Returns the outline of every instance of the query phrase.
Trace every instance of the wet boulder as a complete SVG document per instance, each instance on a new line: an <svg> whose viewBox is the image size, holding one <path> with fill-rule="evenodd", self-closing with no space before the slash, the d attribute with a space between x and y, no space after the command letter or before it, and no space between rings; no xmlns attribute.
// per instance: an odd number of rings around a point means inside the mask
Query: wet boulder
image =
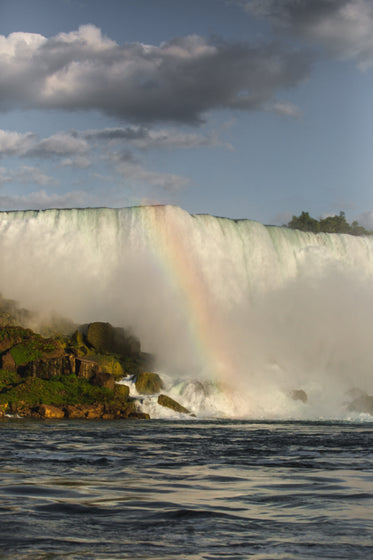
<svg viewBox="0 0 373 560"><path fill-rule="evenodd" d="M159 393L163 387L163 383L159 375L155 373L147 372L142 372L137 375L135 384L137 392L144 395L150 395Z"/></svg>
<svg viewBox="0 0 373 560"><path fill-rule="evenodd" d="M363 394L349 403L348 408L351 411L361 413L367 413L373 416L373 395Z"/></svg>
<svg viewBox="0 0 373 560"><path fill-rule="evenodd" d="M118 354L122 356L136 354L140 353L141 349L139 340L129 332L126 331L122 328L114 328L110 323L100 322L89 323L87 328L86 337L87 343L99 353L111 353Z"/></svg>
<svg viewBox="0 0 373 560"><path fill-rule="evenodd" d="M190 414L190 411L171 398L163 394L160 394L158 398L158 404L179 413Z"/></svg>
<svg viewBox="0 0 373 560"><path fill-rule="evenodd" d="M308 401L308 397L306 392L305 391L301 389L296 389L298 390L293 390L290 392L290 396L293 400L298 401L305 403Z"/></svg>
<svg viewBox="0 0 373 560"><path fill-rule="evenodd" d="M129 397L129 393L130 391L128 386L123 384L115 384L114 391L114 396L115 400L117 400L121 402L127 402Z"/></svg>

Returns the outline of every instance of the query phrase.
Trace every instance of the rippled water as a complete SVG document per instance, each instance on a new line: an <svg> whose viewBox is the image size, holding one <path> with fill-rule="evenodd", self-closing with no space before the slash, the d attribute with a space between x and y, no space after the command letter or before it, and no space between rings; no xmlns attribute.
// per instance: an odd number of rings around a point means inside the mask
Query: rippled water
<svg viewBox="0 0 373 560"><path fill-rule="evenodd" d="M170 559L305 559L309 558L364 559L373 558L373 424L315 423L263 423L232 421L192 421L42 422L26 420L3 420L0 425L0 473L0 558L5 559Z"/></svg>

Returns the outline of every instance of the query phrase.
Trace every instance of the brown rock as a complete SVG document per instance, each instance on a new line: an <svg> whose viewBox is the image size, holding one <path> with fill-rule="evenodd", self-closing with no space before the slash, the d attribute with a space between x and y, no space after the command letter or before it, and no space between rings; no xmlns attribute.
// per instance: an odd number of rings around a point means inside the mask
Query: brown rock
<svg viewBox="0 0 373 560"><path fill-rule="evenodd" d="M23 328L14 326L7 326L3 329L7 332L4 333L4 338L0 339L0 354L8 350L14 346L18 344L23 340L31 337L32 331L28 329Z"/></svg>
<svg viewBox="0 0 373 560"><path fill-rule="evenodd" d="M19 366L18 371L24 377L36 377L48 380L61 375L67 375L73 373L72 368L72 363L69 356L65 355L64 356L55 358L32 361L23 366Z"/></svg>
<svg viewBox="0 0 373 560"><path fill-rule="evenodd" d="M113 391L115 386L115 384L114 377L109 373L101 371L99 371L92 377L91 382L92 384L101 387L109 389Z"/></svg>
<svg viewBox="0 0 373 560"><path fill-rule="evenodd" d="M131 412L127 417L127 418L134 419L150 419L150 415L149 414L137 411L135 412Z"/></svg>
<svg viewBox="0 0 373 560"><path fill-rule="evenodd" d="M104 412L104 405L100 404L86 405L67 405L65 408L66 416L70 419L96 419L101 418Z"/></svg>
<svg viewBox="0 0 373 560"><path fill-rule="evenodd" d="M81 358L75 358L75 372L78 377L90 380L95 374L99 372L99 365L95 361L87 359Z"/></svg>
<svg viewBox="0 0 373 560"><path fill-rule="evenodd" d="M70 405L65 406L65 411L67 418L72 419L81 419L86 418L86 413L78 406Z"/></svg>
<svg viewBox="0 0 373 560"><path fill-rule="evenodd" d="M7 351L1 358L1 366L3 370L10 372L16 372L17 368L16 363L10 351Z"/></svg>
<svg viewBox="0 0 373 560"><path fill-rule="evenodd" d="M60 419L65 417L65 414L63 410L57 407L50 405L43 404L38 407L38 412L43 418L54 419Z"/></svg>

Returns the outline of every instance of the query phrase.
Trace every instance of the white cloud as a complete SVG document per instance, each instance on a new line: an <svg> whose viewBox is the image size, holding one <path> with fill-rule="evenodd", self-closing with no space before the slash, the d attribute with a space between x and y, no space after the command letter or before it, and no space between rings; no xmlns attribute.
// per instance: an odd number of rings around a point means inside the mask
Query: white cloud
<svg viewBox="0 0 373 560"><path fill-rule="evenodd" d="M117 172L124 177L131 183L135 185L148 185L157 187L170 193L174 193L179 191L189 183L189 179L175 174L163 173L147 170L139 164L131 161L121 161L116 165Z"/></svg>
<svg viewBox="0 0 373 560"><path fill-rule="evenodd" d="M50 176L43 172L40 168L29 166L22 166L22 167L15 169L0 168L0 186L6 184L12 183L33 184L37 184L43 186L53 185L57 184L56 179Z"/></svg>
<svg viewBox="0 0 373 560"><path fill-rule="evenodd" d="M86 169L91 166L91 161L88 157L82 156L73 156L75 157L71 157L63 159L60 163L61 167L76 167L82 169Z"/></svg>
<svg viewBox="0 0 373 560"><path fill-rule="evenodd" d="M0 157L5 156L20 155L24 154L28 151L35 141L35 135L31 133L20 133L12 131L2 130L0 128Z"/></svg>
<svg viewBox="0 0 373 560"><path fill-rule="evenodd" d="M271 107L271 110L281 115L289 117L298 118L302 115L298 107L290 103L286 103L276 102L278 103L274 103Z"/></svg>
<svg viewBox="0 0 373 560"><path fill-rule="evenodd" d="M51 136L36 143L33 147L29 149L26 155L30 156L45 157L86 154L89 150L89 145L84 139L76 137L74 134L64 132L60 132Z"/></svg>
<svg viewBox="0 0 373 560"><path fill-rule="evenodd" d="M98 28L90 24L70 33L62 33L51 38L25 33L18 33L0 37L0 110L6 111L12 108L26 108L76 110L97 110L129 120L145 123L156 121L174 121L192 124L200 122L206 112L212 109L227 108L243 110L260 109L274 97L278 88L292 87L305 77L309 70L309 57L293 50L286 50L278 45L252 45L241 43L230 43L216 40L210 41L196 35L174 39L156 46L137 43L118 44L103 36Z"/></svg>

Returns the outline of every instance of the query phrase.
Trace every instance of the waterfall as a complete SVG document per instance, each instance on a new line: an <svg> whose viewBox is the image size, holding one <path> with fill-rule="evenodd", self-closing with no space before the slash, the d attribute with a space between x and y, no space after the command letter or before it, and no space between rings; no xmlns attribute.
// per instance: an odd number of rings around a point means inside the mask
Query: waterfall
<svg viewBox="0 0 373 560"><path fill-rule="evenodd" d="M131 328L141 341L143 349L156 354L158 368L178 384L178 391L196 394L185 381L192 379L220 386L227 414L259 416L281 416L284 409L301 416L306 405L288 398L291 390L304 390L315 414L326 416L339 411L347 391L355 387L366 392L372 391L372 381L373 238L336 234L312 234L262 224L249 220L234 220L203 215L192 215L174 206L150 206L119 209L103 208L0 212L0 290L4 297L15 299L23 306L45 315L54 312L80 323L100 320Z"/></svg>

